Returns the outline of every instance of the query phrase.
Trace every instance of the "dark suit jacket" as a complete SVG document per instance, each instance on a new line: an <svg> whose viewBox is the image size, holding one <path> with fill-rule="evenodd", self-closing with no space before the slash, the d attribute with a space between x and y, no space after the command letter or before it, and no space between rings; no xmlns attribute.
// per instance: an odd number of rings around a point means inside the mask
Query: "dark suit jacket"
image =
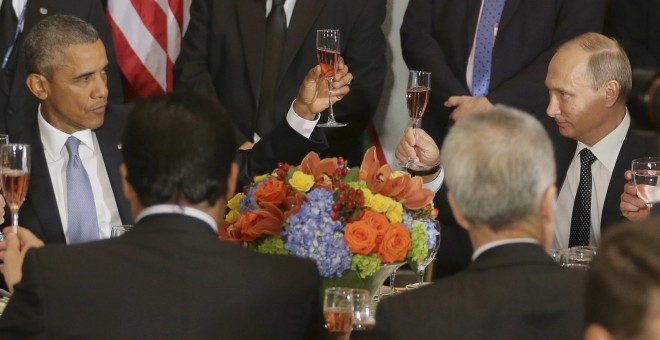
<svg viewBox="0 0 660 340"><path fill-rule="evenodd" d="M618 155L607 191L601 215L601 231L605 231L609 227L625 219L620 210L620 199L625 183L624 172L631 169L632 160L638 158L658 155L660 144L660 140L656 133L645 131L636 131L631 124ZM555 134L550 136L554 143L557 172L557 190L560 191L563 185L572 158L575 154L577 141L564 138L559 135L558 130L555 125L554 130Z"/></svg>
<svg viewBox="0 0 660 340"><path fill-rule="evenodd" d="M429 286L382 300L377 309L376 326L373 332L373 339L581 339L583 334L582 311L582 294L584 273L560 267L538 245L520 243L499 246L483 253L462 273L438 281Z"/></svg>
<svg viewBox="0 0 660 340"><path fill-rule="evenodd" d="M283 117L298 92L301 81L312 67L317 66L316 51L316 29L339 28L341 32L341 53L354 77L351 86L351 93L334 106L336 119L349 125L342 128L326 129L330 146L323 156L343 156L348 158L352 165L358 165L362 161L361 135L377 108L383 87L386 70L385 50L386 46L385 39L380 27L384 20L386 11L386 0L297 0L287 31L273 111L279 114L272 122L273 127ZM183 41L181 51L174 68L175 88L201 91L217 97L233 116L235 122L244 138L251 140L256 127L257 104L263 63L269 60L263 50L266 25L265 0L193 0L191 7L191 21Z"/></svg>
<svg viewBox="0 0 660 340"><path fill-rule="evenodd" d="M660 2L656 0L613 0L609 9L606 28L606 32L616 38L623 46L631 62L633 68L641 68L660 69Z"/></svg>
<svg viewBox="0 0 660 340"><path fill-rule="evenodd" d="M562 43L584 32L601 30L604 19L604 0L507 0L504 7L493 52L491 78L488 98L492 104L500 103L522 109L538 117L544 115L548 102L548 92L544 85L548 65L557 47ZM445 136L449 115L454 108L445 108L443 104L450 95L471 95L465 77L470 52L474 40L481 0L410 0L401 28L402 53L408 67L432 72L432 90L427 112L423 118L423 128L440 143Z"/></svg>
<svg viewBox="0 0 660 340"><path fill-rule="evenodd" d="M15 137L21 133L25 125L30 123L36 116L38 101L25 85L27 74L23 60L23 40L32 27L43 18L56 14L66 14L78 17L90 23L98 31L99 35L105 46L109 63L108 76L109 99L111 103L123 103L123 90L119 70L117 66L111 31L100 3L98 0L29 0L27 3L24 27L9 62L15 69L13 80L10 84L4 74L0 71L0 123L0 133L9 134L11 143L15 141ZM3 58L6 51L1 51Z"/></svg>
<svg viewBox="0 0 660 340"><path fill-rule="evenodd" d="M65 243L65 237L52 184L40 135L38 124L36 119L27 127L15 142L31 144L31 173L27 196L19 211L19 224L30 230L38 237L46 243ZM132 218L129 203L124 196L119 168L123 160L120 149L118 148L127 113L125 107L117 106L108 106L103 125L94 131L98 141L119 213L123 224L132 224ZM11 223L10 219L6 219L5 224Z"/></svg>
<svg viewBox="0 0 660 340"><path fill-rule="evenodd" d="M72 246L50 246L28 252L23 268L23 278L0 320L0 339L50 338L168 339L314 339L324 331L319 295L320 277L313 262L290 256L263 255L217 239L217 234L206 224L198 219L176 214L150 215L137 223L132 231L119 238Z"/></svg>

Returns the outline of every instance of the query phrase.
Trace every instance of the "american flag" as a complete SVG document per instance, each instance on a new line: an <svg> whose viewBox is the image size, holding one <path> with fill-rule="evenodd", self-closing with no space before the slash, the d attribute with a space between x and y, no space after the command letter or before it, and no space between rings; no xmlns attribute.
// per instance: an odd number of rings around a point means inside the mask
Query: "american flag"
<svg viewBox="0 0 660 340"><path fill-rule="evenodd" d="M189 9L191 0L107 0L107 16L112 29L118 64L128 83L127 98L131 99L147 96L151 94L167 92L173 90L172 67L180 52L181 40L189 21Z"/></svg>

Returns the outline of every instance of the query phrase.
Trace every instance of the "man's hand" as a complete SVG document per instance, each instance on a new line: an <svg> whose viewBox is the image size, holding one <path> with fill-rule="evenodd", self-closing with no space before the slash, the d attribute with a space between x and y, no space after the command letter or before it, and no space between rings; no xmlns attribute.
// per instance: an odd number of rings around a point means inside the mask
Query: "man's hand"
<svg viewBox="0 0 660 340"><path fill-rule="evenodd" d="M624 177L628 182L624 185L624 191L621 196L620 201L620 208L622 215L631 221L640 221L648 217L650 213L650 210L644 201L637 196L637 190L632 181L632 172L629 170L625 172Z"/></svg>
<svg viewBox="0 0 660 340"><path fill-rule="evenodd" d="M3 273L5 280L10 292L14 292L14 285L21 281L22 275L22 266L25 255L29 249L33 247L38 248L43 247L44 243L31 232L27 229L18 226L18 235L12 231L12 227L7 227L2 231L6 237L6 241L1 241L5 244L6 248L2 257L4 261L4 265L1 271Z"/></svg>
<svg viewBox="0 0 660 340"><path fill-rule="evenodd" d="M445 107L455 107L454 111L451 113L450 117L453 121L457 121L466 116L473 113L485 111L491 108L494 105L485 97L461 96L451 96L444 104Z"/></svg>
<svg viewBox="0 0 660 340"><path fill-rule="evenodd" d="M440 154L439 149L433 138L428 135L423 129L415 129L413 134L413 128L407 127L404 132L404 134L399 143L396 150L396 157L402 164L407 162L410 159L419 164L427 166L434 166L440 163Z"/></svg>
<svg viewBox="0 0 660 340"><path fill-rule="evenodd" d="M293 105L294 111L303 118L309 120L314 120L316 114L328 108L329 104L328 96L329 96L327 79L322 76L321 67L317 65L308 72L301 85L296 99ZM332 84L331 99L333 104L341 99L350 92L349 85L353 79L353 75L348 70L348 66L344 64L343 58L339 57L337 68Z"/></svg>

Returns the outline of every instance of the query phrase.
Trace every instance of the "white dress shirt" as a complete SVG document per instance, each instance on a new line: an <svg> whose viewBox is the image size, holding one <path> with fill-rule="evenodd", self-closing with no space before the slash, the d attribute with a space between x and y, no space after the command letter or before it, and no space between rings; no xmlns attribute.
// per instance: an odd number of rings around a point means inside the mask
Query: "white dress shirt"
<svg viewBox="0 0 660 340"><path fill-rule="evenodd" d="M113 192L98 142L95 133L88 129L76 132L70 135L55 128L44 119L39 108L38 123L47 164L65 236L68 244L68 228L66 170L69 157L65 144L69 137L73 136L81 140L79 154L90 181L94 198L99 229L99 239L110 238L111 226L122 224Z"/></svg>
<svg viewBox="0 0 660 340"><path fill-rule="evenodd" d="M627 111L625 117L617 128L590 148L597 159L592 165L591 227L590 238L590 246L599 246L601 217L604 203L610 181L612 175L619 176L624 174L612 174L621 147L630 126L630 117ZM571 220L574 202L579 184L581 163L579 153L582 149L588 147L579 141L558 196L557 203L556 220L557 226L553 248L562 249L568 248L569 243Z"/></svg>
<svg viewBox="0 0 660 340"><path fill-rule="evenodd" d="M539 242L532 238L513 238L509 239L506 239L490 242L483 245L476 249L473 253L472 257L472 261L476 260L479 256L488 250L496 247L509 244L520 243L524 243L539 244Z"/></svg>
<svg viewBox="0 0 660 340"><path fill-rule="evenodd" d="M208 224L217 234L218 230L217 222L208 214L200 210L190 207L181 206L173 204L158 204L146 208L140 212L136 219L136 223L147 216L159 214L179 214L189 216L203 221Z"/></svg>
<svg viewBox="0 0 660 340"><path fill-rule="evenodd" d="M25 7L28 0L4 0L5 1L10 1L12 2L12 6L16 15L16 18L20 18L21 15L24 8ZM3 1L3 0L0 0L0 6L2 5ZM22 30L22 27L19 28Z"/></svg>

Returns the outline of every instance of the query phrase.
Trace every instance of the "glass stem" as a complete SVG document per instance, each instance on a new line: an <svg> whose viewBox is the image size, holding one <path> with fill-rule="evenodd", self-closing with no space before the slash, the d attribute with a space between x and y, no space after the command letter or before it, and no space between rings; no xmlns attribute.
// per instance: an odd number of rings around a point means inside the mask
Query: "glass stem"
<svg viewBox="0 0 660 340"><path fill-rule="evenodd" d="M389 281L390 287L390 294L394 294L395 290L395 284L396 270L394 270L390 275L390 283Z"/></svg>
<svg viewBox="0 0 660 340"><path fill-rule="evenodd" d="M424 275L425 269L423 268L419 268L418 271L418 275L419 287L421 288L424 281Z"/></svg>
<svg viewBox="0 0 660 340"><path fill-rule="evenodd" d="M329 110L329 114L328 121L331 122L335 121L334 117L332 101L331 97L332 95L332 78L329 78L327 79L328 83L328 92Z"/></svg>
<svg viewBox="0 0 660 340"><path fill-rule="evenodd" d="M18 208L11 207L10 210L11 210L12 218L12 226L18 226Z"/></svg>

